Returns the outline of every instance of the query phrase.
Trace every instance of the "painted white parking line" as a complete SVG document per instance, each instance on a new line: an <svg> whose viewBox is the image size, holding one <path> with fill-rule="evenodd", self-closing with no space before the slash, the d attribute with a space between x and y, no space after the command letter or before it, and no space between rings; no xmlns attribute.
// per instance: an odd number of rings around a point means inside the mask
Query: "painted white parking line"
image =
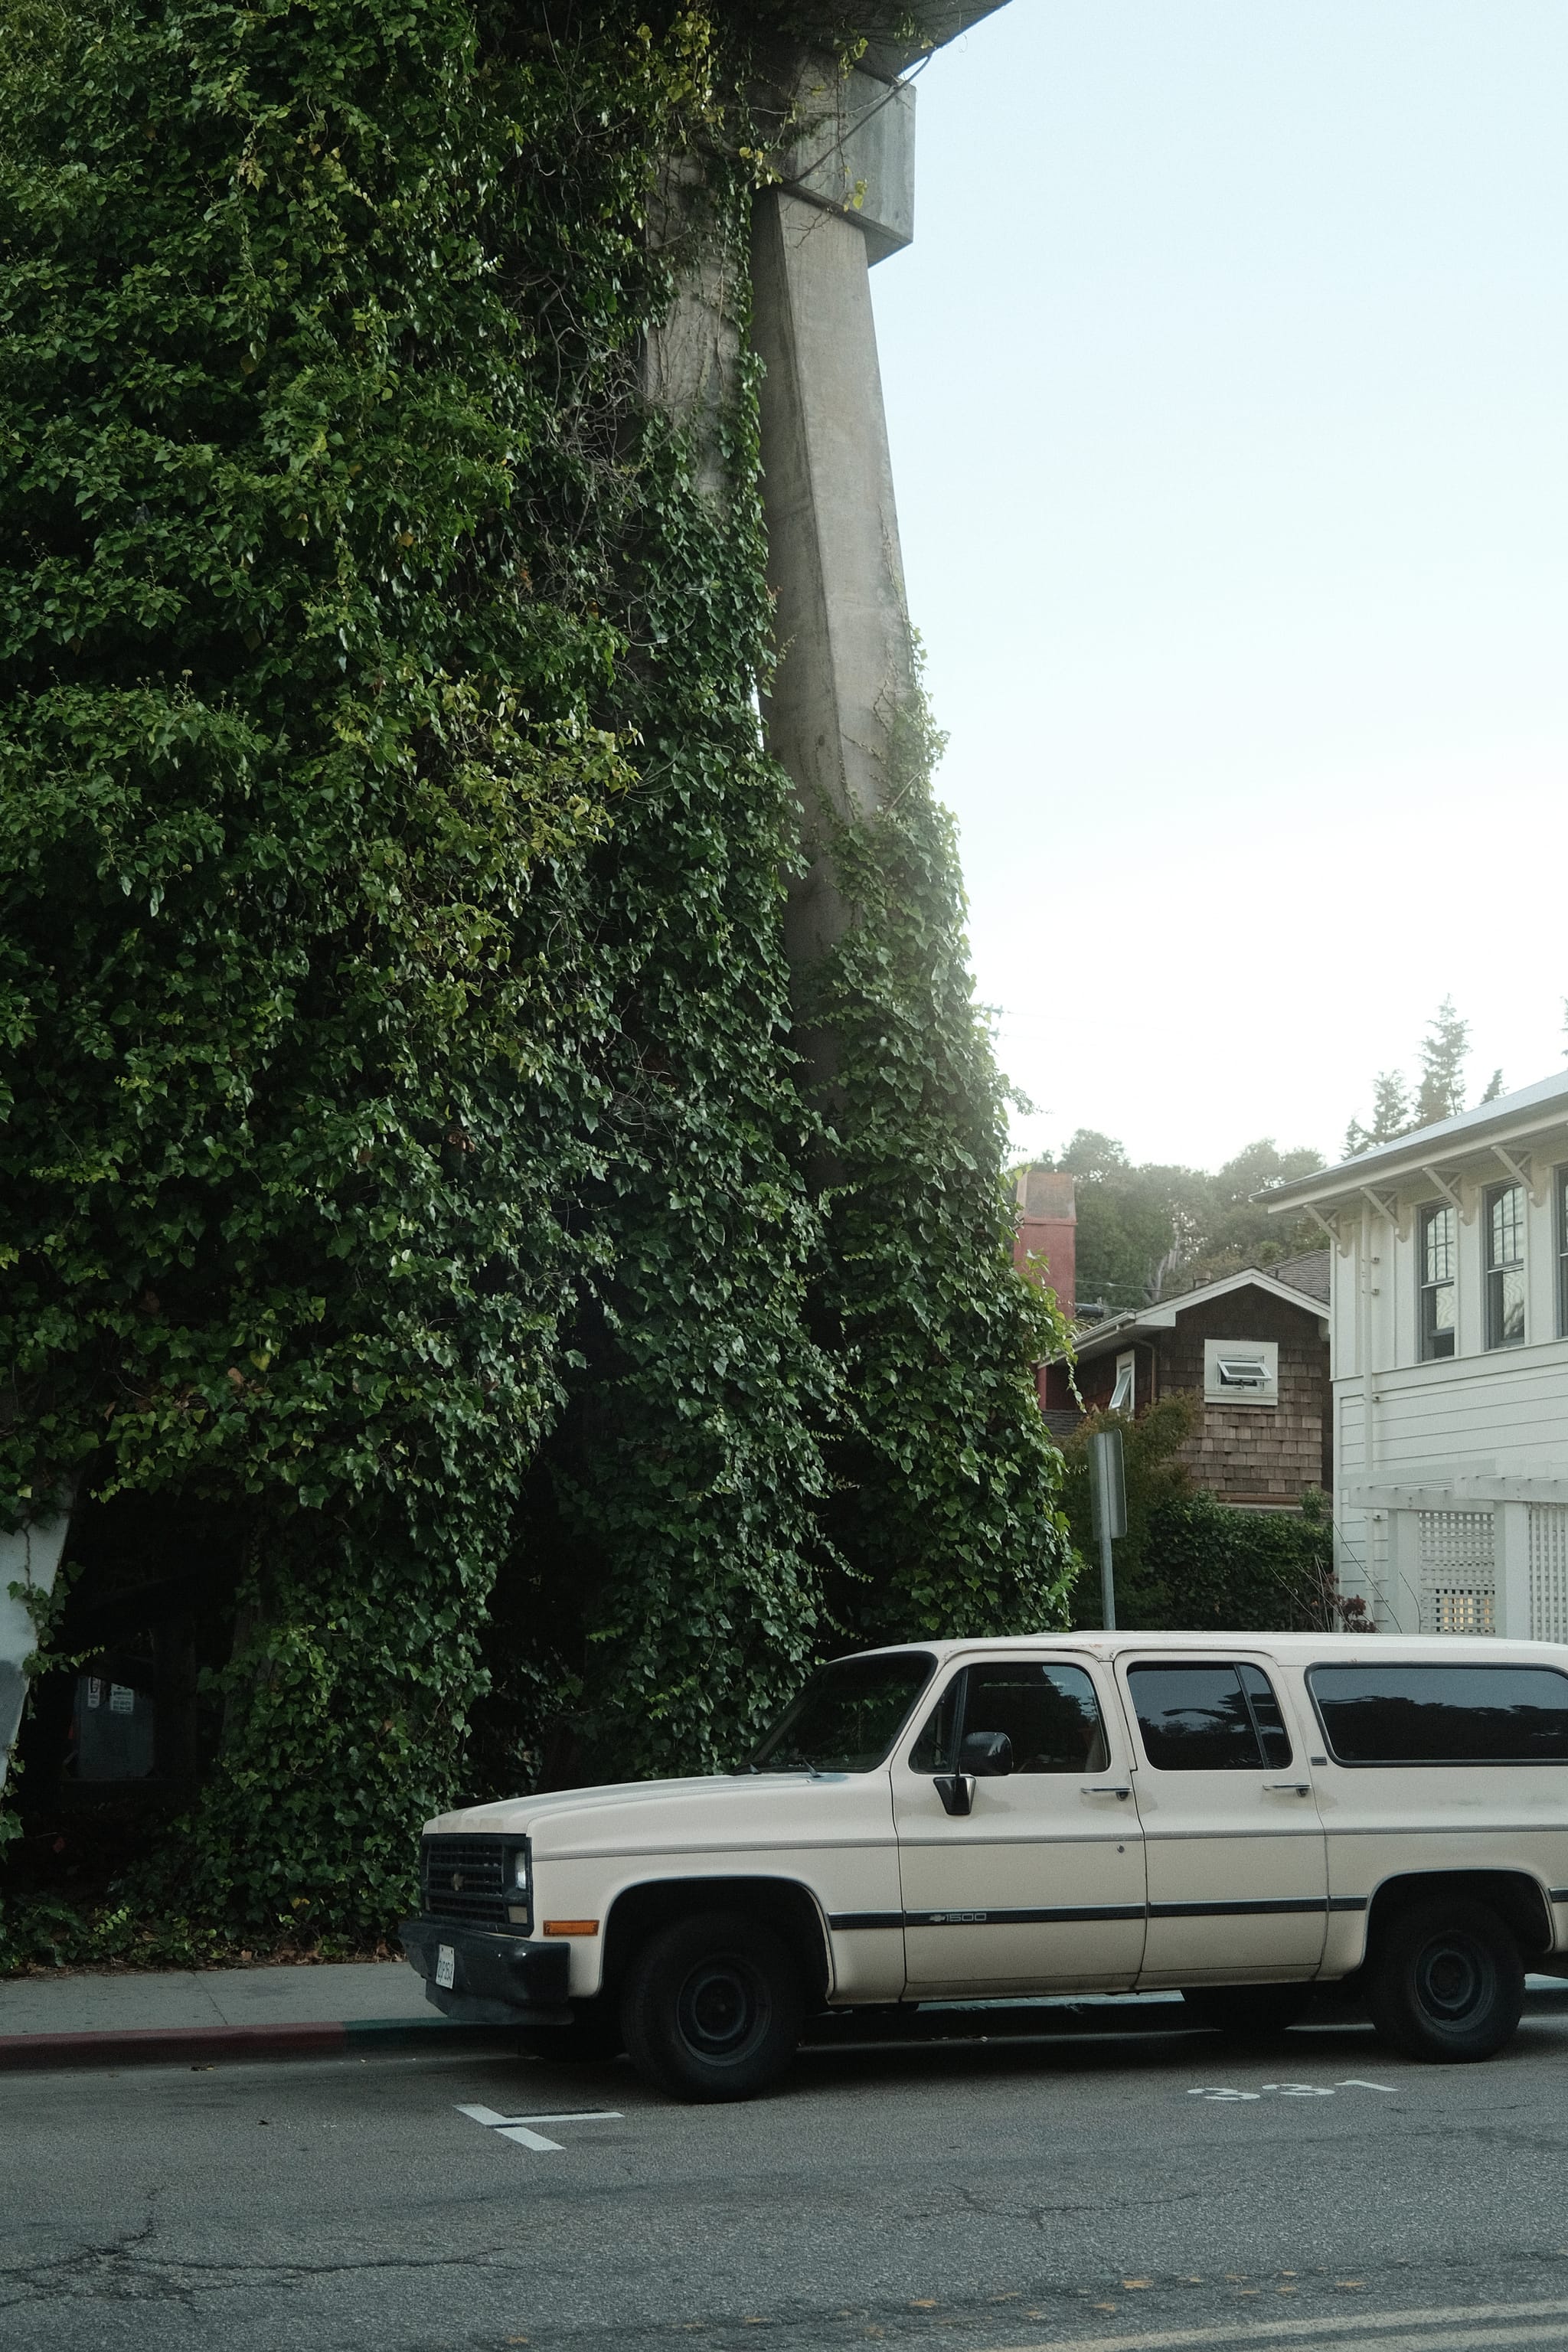
<svg viewBox="0 0 1568 2352"><path fill-rule="evenodd" d="M1335 2337L1368 2337L1367 2352L1461 2352L1489 2344L1501 2347L1563 2341L1562 2319L1568 2315L1568 2301L1464 2307L1411 2308L1380 2312L1355 2310L1323 2318L1268 2319L1257 2315L1245 2323L1093 2337L1058 2337L1055 2342L1006 2347L1005 2352L1184 2352L1184 2348L1253 2343L1262 2347L1321 2343L1331 2352ZM1384 2330L1420 2330L1394 2336ZM1547 2325L1521 2325L1540 2320Z"/></svg>
<svg viewBox="0 0 1568 2352"><path fill-rule="evenodd" d="M560 2124L623 2119L621 2111L596 2110L510 2117L479 2104L459 2104L456 2110L516 2145L539 2152L562 2152L562 2143L546 2137L531 2127L541 2124Z"/></svg>
<svg viewBox="0 0 1568 2352"><path fill-rule="evenodd" d="M552 2114L532 2115L521 2118L503 2119L509 2123L548 2124L624 2119L622 2111L593 2110L589 2111L567 2111Z"/></svg>
<svg viewBox="0 0 1568 2352"><path fill-rule="evenodd" d="M1185 2095L1214 2102L1256 2102L1266 2096L1306 2098L1333 2097L1339 2090L1356 2089L1396 2096L1394 2087L1357 2078L1345 2078L1331 2087L1299 2082L1291 2082L1264 2084L1257 2091L1225 2086L1193 2086Z"/></svg>

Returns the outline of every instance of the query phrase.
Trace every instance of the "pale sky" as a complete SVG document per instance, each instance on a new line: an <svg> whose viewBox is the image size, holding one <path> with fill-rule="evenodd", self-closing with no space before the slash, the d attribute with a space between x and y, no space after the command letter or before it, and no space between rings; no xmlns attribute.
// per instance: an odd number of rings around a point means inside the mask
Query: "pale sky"
<svg viewBox="0 0 1568 2352"><path fill-rule="evenodd" d="M1134 1156L1215 1166L1259 1134L1338 1154L1347 1116L1368 1110L1373 1072L1410 1065L1430 1013L1447 992L1473 1024L1472 1095L1499 1063L1514 1087L1562 1066L1568 930L1562 915L1568 811L1568 15L1564 0L1015 0L921 74L917 244L872 273L907 572L938 717L952 737L938 788L960 817L978 992L1000 1010L1003 1066L1040 1108L1016 1126L1020 1149L1056 1147L1081 1124L1119 1135Z"/></svg>

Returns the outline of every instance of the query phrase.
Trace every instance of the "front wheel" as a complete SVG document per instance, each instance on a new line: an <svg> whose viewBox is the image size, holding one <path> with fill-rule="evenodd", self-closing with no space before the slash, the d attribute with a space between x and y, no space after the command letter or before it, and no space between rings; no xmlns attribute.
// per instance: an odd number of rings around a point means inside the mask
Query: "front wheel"
<svg viewBox="0 0 1568 2352"><path fill-rule="evenodd" d="M1368 2006L1378 2035L1411 2057L1439 2062L1479 2060L1493 2055L1514 2033L1521 2014L1525 1971L1516 1939L1498 1915L1483 1904L1448 1902L1421 1906L1395 1916L1384 1932L1368 1972Z"/></svg>
<svg viewBox="0 0 1568 2352"><path fill-rule="evenodd" d="M631 1968L621 2009L626 2046L639 2072L668 2094L691 2103L748 2099L781 2074L798 2044L804 2007L798 1970L782 1941L763 1926L739 1914L708 1914L675 1922L650 1939Z"/></svg>

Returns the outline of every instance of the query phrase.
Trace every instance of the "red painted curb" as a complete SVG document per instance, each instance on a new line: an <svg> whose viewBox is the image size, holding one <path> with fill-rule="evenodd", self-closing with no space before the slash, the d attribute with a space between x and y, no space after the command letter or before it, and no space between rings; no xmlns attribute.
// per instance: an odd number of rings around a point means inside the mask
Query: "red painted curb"
<svg viewBox="0 0 1568 2352"><path fill-rule="evenodd" d="M498 2039L498 2028L473 2028L434 2016L431 2020L342 2021L235 2027L141 2029L0 2036L0 2073L73 2067L342 2055L349 2051L428 2045L432 2042L491 2043Z"/></svg>
<svg viewBox="0 0 1568 2352"><path fill-rule="evenodd" d="M0 2072L88 2064L107 2065L169 2061L340 2053L347 2046L347 2032L342 2021L319 2023L181 2029L121 2029L99 2032L35 2033L0 2037Z"/></svg>

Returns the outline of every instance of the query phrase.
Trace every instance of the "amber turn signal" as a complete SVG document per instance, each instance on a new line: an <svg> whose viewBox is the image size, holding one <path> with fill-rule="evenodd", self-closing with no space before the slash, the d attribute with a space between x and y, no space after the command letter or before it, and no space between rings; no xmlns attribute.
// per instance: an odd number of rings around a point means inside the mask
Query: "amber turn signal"
<svg viewBox="0 0 1568 2352"><path fill-rule="evenodd" d="M547 1936L595 1936L599 1930L599 1922L595 1919L548 1919L543 1922L543 1933Z"/></svg>

